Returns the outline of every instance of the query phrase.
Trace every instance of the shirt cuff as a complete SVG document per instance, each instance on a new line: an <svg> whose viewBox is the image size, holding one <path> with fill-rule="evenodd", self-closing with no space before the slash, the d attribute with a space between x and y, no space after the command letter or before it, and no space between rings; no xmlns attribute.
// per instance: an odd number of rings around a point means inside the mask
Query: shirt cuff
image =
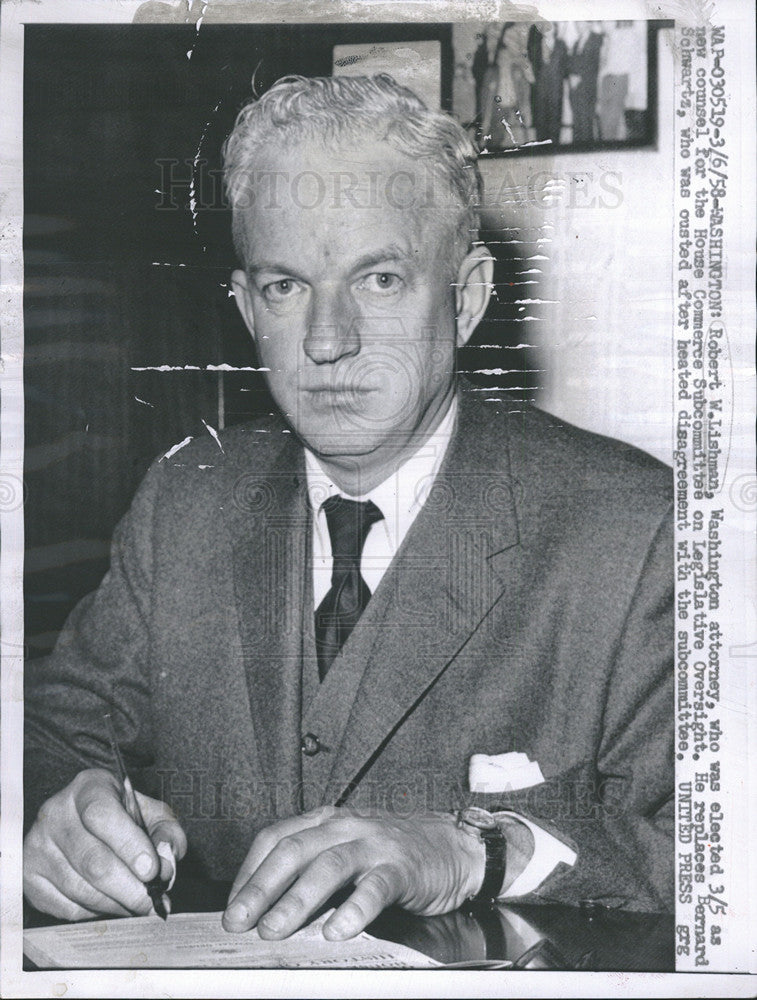
<svg viewBox="0 0 757 1000"><path fill-rule="evenodd" d="M577 858L576 852L567 845L530 820L514 812L503 811L494 814L495 818L510 817L524 824L531 832L534 839L534 847L532 856L525 868L509 887L497 897L503 899L525 895L536 890L561 862L572 868Z"/></svg>

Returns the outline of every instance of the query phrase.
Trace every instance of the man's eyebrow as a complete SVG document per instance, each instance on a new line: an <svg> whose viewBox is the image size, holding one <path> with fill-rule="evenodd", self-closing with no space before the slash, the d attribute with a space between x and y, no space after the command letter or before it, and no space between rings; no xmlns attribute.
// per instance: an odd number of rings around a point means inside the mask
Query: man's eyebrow
<svg viewBox="0 0 757 1000"><path fill-rule="evenodd" d="M397 244L392 244L378 250L369 252L362 257L353 265L352 270L354 272L362 270L368 267L383 263L408 261L413 259L413 254L408 250L403 248Z"/></svg>
<svg viewBox="0 0 757 1000"><path fill-rule="evenodd" d="M292 268L285 264L276 262L262 262L260 263L251 263L247 264L246 269L248 275L253 276L262 272L269 272L282 274L296 278L300 277Z"/></svg>
<svg viewBox="0 0 757 1000"><path fill-rule="evenodd" d="M351 266L350 271L354 273L369 267L384 263L410 261L414 259L414 255L410 250L393 243L385 247L366 253ZM268 272L288 275L299 280L303 280L296 270L283 263L263 261L258 263L254 262L247 265L247 273L252 277L262 272Z"/></svg>

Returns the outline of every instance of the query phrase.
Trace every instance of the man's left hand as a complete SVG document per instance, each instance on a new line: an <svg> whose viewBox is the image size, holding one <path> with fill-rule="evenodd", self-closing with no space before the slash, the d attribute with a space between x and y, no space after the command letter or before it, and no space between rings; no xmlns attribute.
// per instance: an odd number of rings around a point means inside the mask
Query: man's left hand
<svg viewBox="0 0 757 1000"><path fill-rule="evenodd" d="M483 843L457 827L453 815L431 814L402 819L387 813L358 814L345 807L328 806L277 823L258 834L235 880L222 922L226 931L245 931L257 925L261 938L274 940L287 937L308 921L339 889L354 883L352 894L328 919L322 931L327 939L342 940L358 934L388 906L395 903L419 915L438 915L455 909L479 890L484 878L485 850Z"/></svg>

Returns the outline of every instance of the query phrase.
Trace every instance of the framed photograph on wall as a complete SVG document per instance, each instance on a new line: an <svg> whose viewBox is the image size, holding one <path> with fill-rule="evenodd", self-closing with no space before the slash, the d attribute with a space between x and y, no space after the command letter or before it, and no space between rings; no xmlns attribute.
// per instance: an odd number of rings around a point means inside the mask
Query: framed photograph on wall
<svg viewBox="0 0 757 1000"><path fill-rule="evenodd" d="M467 22L453 26L454 65L453 114L481 145L482 152L494 155L524 150L530 153L542 151L653 146L656 141L656 40L660 22L635 20L543 21Z"/></svg>

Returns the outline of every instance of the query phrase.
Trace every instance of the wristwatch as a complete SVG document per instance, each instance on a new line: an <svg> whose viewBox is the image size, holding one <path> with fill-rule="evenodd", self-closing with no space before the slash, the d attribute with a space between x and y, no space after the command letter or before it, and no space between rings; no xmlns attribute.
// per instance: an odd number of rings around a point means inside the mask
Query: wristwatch
<svg viewBox="0 0 757 1000"><path fill-rule="evenodd" d="M507 841L504 833L493 814L484 809L476 807L469 807L456 812L456 825L470 835L476 837L485 844L485 872L483 882L478 892L468 899L468 903L484 902L489 903L494 902L501 893L506 870Z"/></svg>

